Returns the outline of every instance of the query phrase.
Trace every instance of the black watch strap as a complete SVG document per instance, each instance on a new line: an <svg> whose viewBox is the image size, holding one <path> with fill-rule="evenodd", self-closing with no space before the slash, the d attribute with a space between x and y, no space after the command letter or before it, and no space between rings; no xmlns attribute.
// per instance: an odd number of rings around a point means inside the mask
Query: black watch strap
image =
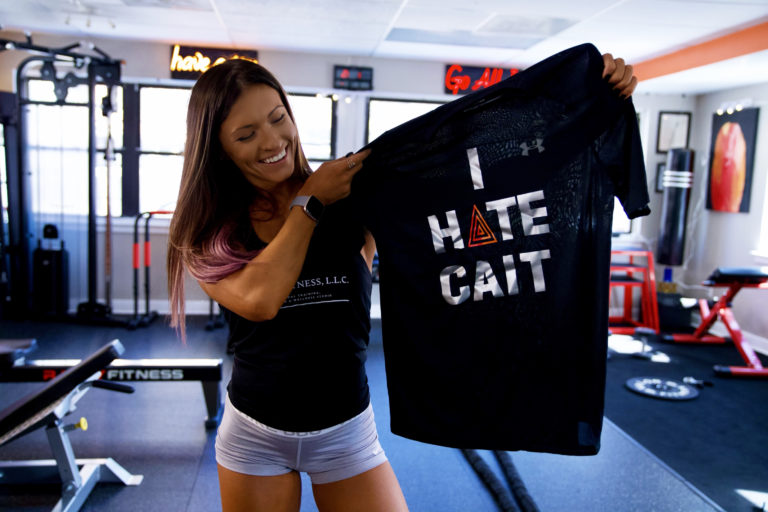
<svg viewBox="0 0 768 512"><path fill-rule="evenodd" d="M316 223L319 222L325 208L322 202L314 196L297 196L292 202L289 208L289 210L296 206L300 206L308 217L315 221Z"/></svg>

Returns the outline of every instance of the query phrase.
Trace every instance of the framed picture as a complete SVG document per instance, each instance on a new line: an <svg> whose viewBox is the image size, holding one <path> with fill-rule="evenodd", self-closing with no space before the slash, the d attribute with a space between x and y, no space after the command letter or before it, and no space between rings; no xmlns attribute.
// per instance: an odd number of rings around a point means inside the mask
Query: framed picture
<svg viewBox="0 0 768 512"><path fill-rule="evenodd" d="M672 148L687 148L689 143L691 112L679 112L661 111L659 113L657 139L657 153L665 153Z"/></svg>
<svg viewBox="0 0 768 512"><path fill-rule="evenodd" d="M655 185L655 192L659 193L663 192L663 176L666 169L666 162L661 162L657 164L657 167Z"/></svg>
<svg viewBox="0 0 768 512"><path fill-rule="evenodd" d="M733 212L744 213L749 212L758 119L759 108L748 108L731 114L713 115L709 164L710 170L706 205L708 209L724 212Z"/></svg>

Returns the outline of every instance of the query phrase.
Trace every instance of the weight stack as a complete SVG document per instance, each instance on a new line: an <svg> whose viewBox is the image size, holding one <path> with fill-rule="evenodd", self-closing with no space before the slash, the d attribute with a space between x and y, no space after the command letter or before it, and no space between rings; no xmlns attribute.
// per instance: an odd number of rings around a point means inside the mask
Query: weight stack
<svg viewBox="0 0 768 512"><path fill-rule="evenodd" d="M693 179L692 169L694 156L693 150L677 148L668 150L666 169L663 175L663 202L661 216L660 232L657 250L657 263L668 265L681 265L683 261L685 240L687 224L687 213Z"/></svg>
<svg viewBox="0 0 768 512"><path fill-rule="evenodd" d="M43 317L63 317L68 313L69 303L68 254L62 244L61 249L45 249L38 247L33 253L33 273L34 298L33 303L36 315Z"/></svg>

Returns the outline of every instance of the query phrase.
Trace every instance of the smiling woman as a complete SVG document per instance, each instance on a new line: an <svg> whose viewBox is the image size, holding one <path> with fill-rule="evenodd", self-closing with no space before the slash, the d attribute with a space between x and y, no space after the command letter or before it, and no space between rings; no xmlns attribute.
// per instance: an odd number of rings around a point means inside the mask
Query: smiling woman
<svg viewBox="0 0 768 512"><path fill-rule="evenodd" d="M401 490L378 440L364 365L369 338L373 241L345 199L350 194L351 182L370 151L324 162L312 173L300 143L294 117L282 87L263 66L245 61L228 61L205 72L195 84L189 102L183 172L178 201L169 232L168 271L173 323L184 333L183 275L188 270L208 295L220 305L229 325L235 356L226 404L215 446L223 511L244 510L298 511L301 492L299 471L309 473L319 510L403 511L407 509Z"/></svg>

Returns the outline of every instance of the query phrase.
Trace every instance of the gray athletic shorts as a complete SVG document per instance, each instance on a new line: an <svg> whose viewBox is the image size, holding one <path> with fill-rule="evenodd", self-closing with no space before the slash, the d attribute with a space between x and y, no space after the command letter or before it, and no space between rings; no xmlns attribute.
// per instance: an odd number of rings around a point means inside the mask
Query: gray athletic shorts
<svg viewBox="0 0 768 512"><path fill-rule="evenodd" d="M239 473L260 476L274 476L296 471L308 473L313 484L323 484L347 479L374 468L388 460L379 442L372 408L370 404L365 411L345 422L322 430L310 432L287 432L270 427L251 418L234 407L227 396L222 419L219 427L215 444L216 460L221 466Z"/></svg>

